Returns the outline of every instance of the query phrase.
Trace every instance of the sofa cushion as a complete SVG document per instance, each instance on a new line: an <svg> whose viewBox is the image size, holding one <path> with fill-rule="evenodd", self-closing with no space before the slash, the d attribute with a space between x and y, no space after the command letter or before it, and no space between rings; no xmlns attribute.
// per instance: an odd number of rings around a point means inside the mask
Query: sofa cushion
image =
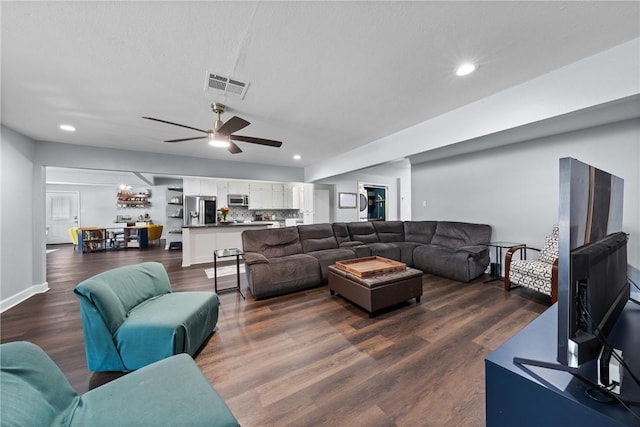
<svg viewBox="0 0 640 427"><path fill-rule="evenodd" d="M22 341L0 344L0 401L2 405L2 426L66 426L70 427L145 426L208 426L233 427L239 424L225 403L213 388L190 356L183 354L164 359L145 368L116 379L78 396L60 369L42 349L31 343Z"/></svg>
<svg viewBox="0 0 640 427"><path fill-rule="evenodd" d="M115 334L114 338L123 363L127 370L134 370L175 354L184 353L194 355L202 344L213 331L218 319L218 296L211 292L197 292L178 292L164 295L150 299L140 304L130 311L126 320Z"/></svg>
<svg viewBox="0 0 640 427"><path fill-rule="evenodd" d="M246 266L246 272L251 292L256 299L269 297L312 287L322 283L320 264L315 257L302 253L282 257L271 258L268 263L262 263L250 264Z"/></svg>
<svg viewBox="0 0 640 427"><path fill-rule="evenodd" d="M430 244L456 249L463 246L478 245L485 245L490 242L491 232L491 227L487 225L456 222L448 222L442 221L437 223L435 233Z"/></svg>
<svg viewBox="0 0 640 427"><path fill-rule="evenodd" d="M342 222L337 223L333 223L332 226L335 238L340 246L344 245L343 244L351 241L350 235L346 223Z"/></svg>
<svg viewBox="0 0 640 427"><path fill-rule="evenodd" d="M74 414L72 426L93 426L97 427L134 425L143 426L211 426L228 427L239 426L238 422L226 404L215 390L190 356L183 354L165 359L103 385L84 394Z"/></svg>
<svg viewBox="0 0 640 427"><path fill-rule="evenodd" d="M243 252L257 252L262 254L268 259L303 253L298 231L298 227L283 227L285 228L250 230L246 230L242 232Z"/></svg>
<svg viewBox="0 0 640 427"><path fill-rule="evenodd" d="M379 242L375 243L371 243L364 245L370 249L371 256L380 256L389 259L400 261L401 255L399 246L393 243L386 243Z"/></svg>
<svg viewBox="0 0 640 427"><path fill-rule="evenodd" d="M489 253L487 247L480 251L474 250L455 249L443 246L431 245L422 245L415 248L413 256L414 258L414 266L424 272L464 282L474 279L483 273L489 263Z"/></svg>
<svg viewBox="0 0 640 427"><path fill-rule="evenodd" d="M338 248L338 243L334 235L331 224L326 223L324 224L316 224L302 225L298 226L298 231L302 247L304 253L329 249L334 249Z"/></svg>
<svg viewBox="0 0 640 427"><path fill-rule="evenodd" d="M411 242L396 242L392 243L399 248L400 252L400 258L397 260L404 263L408 266L413 267L414 266L413 253L416 247L421 246L421 243Z"/></svg>
<svg viewBox="0 0 640 427"><path fill-rule="evenodd" d="M405 241L404 234L404 226L402 221L374 221L373 224L378 236L379 242L401 242Z"/></svg>
<svg viewBox="0 0 640 427"><path fill-rule="evenodd" d="M363 222L355 222L347 223L347 228L348 228L350 237L352 241L359 241L365 244L374 243L379 242L378 236L372 223L367 221Z"/></svg>
<svg viewBox="0 0 640 427"><path fill-rule="evenodd" d="M413 242L425 244L430 244L436 229L438 222L436 221L408 221L404 223L404 242Z"/></svg>
<svg viewBox="0 0 640 427"><path fill-rule="evenodd" d="M112 334L116 332L128 315L129 311L142 302L159 295L170 293L171 289L168 276L162 264L154 262L148 262L132 266L119 267L96 275L82 282L74 289L75 293L86 298L94 304Z"/></svg>
<svg viewBox="0 0 640 427"><path fill-rule="evenodd" d="M338 261L347 260L356 258L356 253L354 249L350 248L339 248L335 249L331 249L308 252L307 254L316 258L319 263L323 282L328 280L328 267L335 264Z"/></svg>

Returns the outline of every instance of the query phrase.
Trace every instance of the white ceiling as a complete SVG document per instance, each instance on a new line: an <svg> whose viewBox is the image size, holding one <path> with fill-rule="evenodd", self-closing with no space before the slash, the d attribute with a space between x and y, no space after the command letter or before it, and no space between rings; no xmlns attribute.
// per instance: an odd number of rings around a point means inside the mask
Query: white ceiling
<svg viewBox="0 0 640 427"><path fill-rule="evenodd" d="M236 2L1 2L1 34L2 124L37 140L285 166L306 166L373 141L640 36L640 2L514 2ZM236 114L252 122L240 134L284 141L281 149L238 143L245 152L235 155L208 146L204 140L174 144L163 143L165 139L200 136L197 132L141 119L151 116L203 129L211 128L214 118L209 106L213 102L225 103L230 111L221 118L225 120ZM250 82L246 96L204 91L206 71ZM460 79L452 74L457 64L463 60L476 62L480 68L474 74ZM73 135L57 130L60 123L71 123L78 129ZM299 162L292 161L294 153L303 156Z"/></svg>

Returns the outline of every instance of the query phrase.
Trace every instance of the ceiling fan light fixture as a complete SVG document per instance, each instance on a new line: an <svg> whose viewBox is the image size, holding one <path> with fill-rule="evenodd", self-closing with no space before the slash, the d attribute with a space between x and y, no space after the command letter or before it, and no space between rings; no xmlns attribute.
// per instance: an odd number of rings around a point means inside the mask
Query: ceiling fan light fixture
<svg viewBox="0 0 640 427"><path fill-rule="evenodd" d="M209 145L215 147L224 148L228 148L230 145L229 140L217 137L216 137L215 133L209 133L208 140Z"/></svg>

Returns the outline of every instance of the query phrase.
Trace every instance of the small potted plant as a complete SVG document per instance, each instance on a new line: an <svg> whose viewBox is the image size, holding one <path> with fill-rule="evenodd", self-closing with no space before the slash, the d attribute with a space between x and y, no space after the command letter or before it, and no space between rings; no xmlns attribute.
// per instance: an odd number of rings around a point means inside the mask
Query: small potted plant
<svg viewBox="0 0 640 427"><path fill-rule="evenodd" d="M225 206L220 209L220 212L222 216L222 221L225 222L227 221L227 216L229 212L229 208L226 206Z"/></svg>

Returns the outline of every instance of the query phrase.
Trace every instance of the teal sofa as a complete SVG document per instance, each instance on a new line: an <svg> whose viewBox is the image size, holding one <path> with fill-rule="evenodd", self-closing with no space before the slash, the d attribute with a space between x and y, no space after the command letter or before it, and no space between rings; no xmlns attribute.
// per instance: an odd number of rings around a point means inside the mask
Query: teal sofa
<svg viewBox="0 0 640 427"><path fill-rule="evenodd" d="M218 295L212 292L172 292L167 273L162 264L153 261L114 269L95 275L77 285L73 292L79 298L87 362L90 371L132 371L175 354L187 353L193 356L214 330L218 317Z"/></svg>
<svg viewBox="0 0 640 427"><path fill-rule="evenodd" d="M213 426L224 427L239 426L238 422L226 404L211 385L190 356L182 354L165 359L103 385L80 396L74 390L58 367L41 348L31 343L22 341L0 345L0 394L2 426L79 426L84 427L145 426Z"/></svg>

